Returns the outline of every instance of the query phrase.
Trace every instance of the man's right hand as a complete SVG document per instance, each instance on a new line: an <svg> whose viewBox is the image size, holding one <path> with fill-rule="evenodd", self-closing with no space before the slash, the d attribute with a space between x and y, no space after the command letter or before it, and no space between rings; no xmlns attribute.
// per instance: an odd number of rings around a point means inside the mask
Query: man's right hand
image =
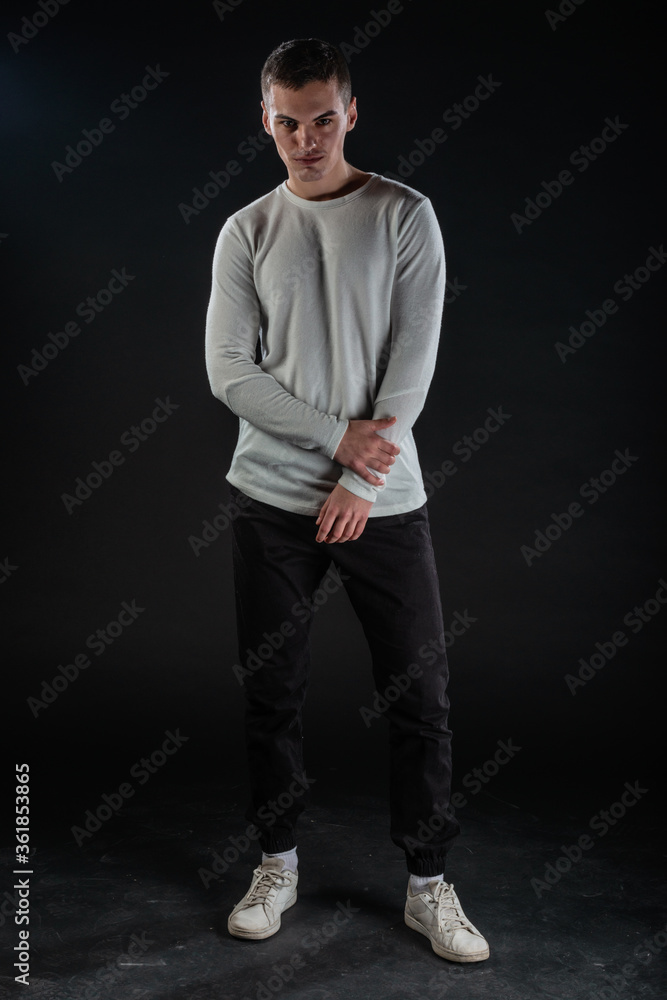
<svg viewBox="0 0 667 1000"><path fill-rule="evenodd" d="M400 448L377 433L378 431L386 429L395 423L397 417L389 417L373 420L351 420L334 456L334 460L353 471L373 485L384 486L384 481L369 471L368 466L384 474L388 473L395 461L395 457L400 453Z"/></svg>

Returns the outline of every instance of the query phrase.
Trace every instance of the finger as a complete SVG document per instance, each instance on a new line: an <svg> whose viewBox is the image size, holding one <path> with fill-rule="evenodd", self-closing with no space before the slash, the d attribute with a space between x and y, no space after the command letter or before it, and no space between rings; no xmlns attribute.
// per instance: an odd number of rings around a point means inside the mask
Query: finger
<svg viewBox="0 0 667 1000"><path fill-rule="evenodd" d="M380 438L381 443L379 446L382 452L391 455L396 455L400 454L400 450L399 446L391 442L384 438Z"/></svg>
<svg viewBox="0 0 667 1000"><path fill-rule="evenodd" d="M344 530L339 537L338 541L342 543L348 541L353 540L356 526L356 521L351 520L347 522Z"/></svg>
<svg viewBox="0 0 667 1000"><path fill-rule="evenodd" d="M338 543L345 540L346 522L342 521L340 515L336 519L327 539L327 542L332 543Z"/></svg>
<svg viewBox="0 0 667 1000"><path fill-rule="evenodd" d="M353 534L349 540L354 540L358 539L361 535L365 526L366 520L361 520L356 524L355 530Z"/></svg>
<svg viewBox="0 0 667 1000"><path fill-rule="evenodd" d="M329 541L328 537L332 529L336 519L334 512L327 510L321 522L319 530L316 537L316 541L318 542Z"/></svg>
<svg viewBox="0 0 667 1000"><path fill-rule="evenodd" d="M318 525L320 524L326 512L329 502L330 498L328 498L324 503L321 508L318 516L315 523Z"/></svg>
<svg viewBox="0 0 667 1000"><path fill-rule="evenodd" d="M384 480L377 476L375 476L367 469L365 465L361 465L356 468L352 468L355 472L372 485L381 486L385 485ZM387 467L386 472L390 471Z"/></svg>
<svg viewBox="0 0 667 1000"><path fill-rule="evenodd" d="M373 457L369 459L369 466L377 473L379 478L382 480L382 475L385 475L391 471L390 465L384 464L384 462L380 461L378 457Z"/></svg>
<svg viewBox="0 0 667 1000"><path fill-rule="evenodd" d="M348 523L347 528L344 537L340 540L345 541L350 541L354 540L357 536L357 532L359 520L358 518Z"/></svg>
<svg viewBox="0 0 667 1000"><path fill-rule="evenodd" d="M327 538L327 543L335 543L344 542L347 538L351 522L349 515L342 513L338 513L334 520L334 522Z"/></svg>
<svg viewBox="0 0 667 1000"><path fill-rule="evenodd" d="M362 534L368 519L368 513L363 512L359 512L353 526L353 531L349 539L351 541L358 539Z"/></svg>

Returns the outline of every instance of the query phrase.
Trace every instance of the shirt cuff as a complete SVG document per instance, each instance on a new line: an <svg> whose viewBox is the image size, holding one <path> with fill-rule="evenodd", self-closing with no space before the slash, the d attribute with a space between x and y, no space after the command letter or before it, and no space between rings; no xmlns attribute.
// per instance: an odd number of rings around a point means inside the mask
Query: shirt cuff
<svg viewBox="0 0 667 1000"><path fill-rule="evenodd" d="M329 458L333 460L336 452L349 425L349 420L342 418L338 418L338 423L328 443L322 447L322 452Z"/></svg>
<svg viewBox="0 0 667 1000"><path fill-rule="evenodd" d="M348 468L344 468L338 482L343 487L355 495L363 499L374 503L378 495L385 487L374 486Z"/></svg>

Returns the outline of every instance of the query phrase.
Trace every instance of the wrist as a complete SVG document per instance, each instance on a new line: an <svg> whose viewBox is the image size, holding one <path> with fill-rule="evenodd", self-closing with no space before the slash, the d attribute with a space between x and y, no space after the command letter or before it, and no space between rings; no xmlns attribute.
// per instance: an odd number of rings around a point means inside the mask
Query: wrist
<svg viewBox="0 0 667 1000"><path fill-rule="evenodd" d="M350 470L345 468L337 484L340 487L357 498L365 501L371 506L375 501L380 487L375 487Z"/></svg>

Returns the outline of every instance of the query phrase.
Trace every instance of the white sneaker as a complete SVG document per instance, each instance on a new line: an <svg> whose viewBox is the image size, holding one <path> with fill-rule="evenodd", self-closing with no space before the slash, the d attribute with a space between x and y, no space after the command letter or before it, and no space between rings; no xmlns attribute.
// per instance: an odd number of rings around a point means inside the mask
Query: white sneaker
<svg viewBox="0 0 667 1000"><path fill-rule="evenodd" d="M288 870L282 871L282 860L278 858L270 858L253 871L253 878L250 888L244 897L234 908L228 919L228 930L231 935L239 938L259 940L270 937L279 930L281 923L281 913L292 906L297 900L296 888L299 874Z"/></svg>
<svg viewBox="0 0 667 1000"><path fill-rule="evenodd" d="M485 939L466 917L452 885L440 880L433 880L422 890L413 894L408 886L404 918L406 925L429 938L434 952L444 958L458 962L472 962L484 960L489 957L489 947Z"/></svg>

